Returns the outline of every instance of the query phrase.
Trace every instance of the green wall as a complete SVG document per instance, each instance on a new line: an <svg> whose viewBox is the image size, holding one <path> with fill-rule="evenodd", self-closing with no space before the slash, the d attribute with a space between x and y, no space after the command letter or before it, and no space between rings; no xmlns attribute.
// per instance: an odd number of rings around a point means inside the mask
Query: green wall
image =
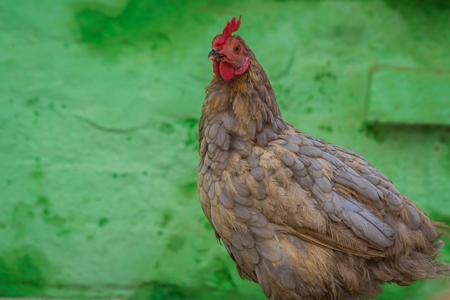
<svg viewBox="0 0 450 300"><path fill-rule="evenodd" d="M2 0L0 4L0 234L0 297L129 297L138 299L264 299L257 285L240 279L224 248L216 243L212 230L201 212L196 189L197 159L197 122L204 96L204 88L212 77L212 67L207 57L212 39L232 16L242 15L240 34L254 51L270 77L285 120L308 133L350 149L362 155L393 180L399 190L423 208L432 218L450 224L450 75L450 4L447 0L295 1L225 1L79 0ZM379 299L427 299L450 287L447 281L418 282L408 289L390 285ZM450 239L442 255L450 262Z"/></svg>

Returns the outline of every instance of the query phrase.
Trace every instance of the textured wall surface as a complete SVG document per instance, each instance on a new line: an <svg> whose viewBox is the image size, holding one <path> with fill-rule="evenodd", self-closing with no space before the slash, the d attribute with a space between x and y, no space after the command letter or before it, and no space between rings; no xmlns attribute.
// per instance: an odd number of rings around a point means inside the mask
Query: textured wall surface
<svg viewBox="0 0 450 300"><path fill-rule="evenodd" d="M243 15L239 33L253 50L270 77L285 120L306 132L357 152L391 178L398 189L420 206L435 220L450 223L450 116L442 113L432 126L416 109L412 122L404 122L407 109L389 106L389 96L406 106L415 105L435 111L449 112L450 28L450 5L447 0L293 1L224 1L88 0L59 0L21 1L5 0L0 2L0 277L0 297L130 297L136 299L264 299L257 285L240 279L223 246L219 246L200 208L196 187L197 161L197 122L204 96L204 88L212 77L211 63L207 59L211 40L232 16ZM423 282L405 289L390 284L379 299L430 299L449 289L449 281ZM402 77L418 83L431 75L430 85L411 91L408 84L397 84ZM379 105L389 112L390 119L372 113ZM443 257L450 262L450 240Z"/></svg>

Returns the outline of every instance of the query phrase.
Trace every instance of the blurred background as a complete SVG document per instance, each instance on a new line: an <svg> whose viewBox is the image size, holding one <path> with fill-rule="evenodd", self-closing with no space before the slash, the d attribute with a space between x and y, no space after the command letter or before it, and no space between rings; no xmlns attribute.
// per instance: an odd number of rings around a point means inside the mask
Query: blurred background
<svg viewBox="0 0 450 300"><path fill-rule="evenodd" d="M62 0L2 0L0 4L0 251L0 297L109 298L154 299L265 299L258 285L240 279L225 249L217 243L212 230L201 210L197 193L197 126L205 88L212 76L211 62L207 60L213 38L233 16L243 15L239 33L255 53L271 80L285 120L308 133L357 152L392 179L398 190L418 204L433 219L450 224L450 2L446 0L357 0L249 1ZM450 281L421 281L408 288L388 284L379 299L450 299ZM450 262L450 238L444 237L443 259Z"/></svg>

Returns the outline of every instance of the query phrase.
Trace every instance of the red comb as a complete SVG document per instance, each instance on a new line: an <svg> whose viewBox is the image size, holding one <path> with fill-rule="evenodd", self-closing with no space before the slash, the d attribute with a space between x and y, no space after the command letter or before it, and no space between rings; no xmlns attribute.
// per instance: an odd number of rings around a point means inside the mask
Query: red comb
<svg viewBox="0 0 450 300"><path fill-rule="evenodd" d="M239 29L240 25L241 15L237 21L234 16L231 21L228 21L225 27L222 32L222 36L214 43L213 47L215 48L219 47L224 44L227 39L231 36L233 32L237 31Z"/></svg>

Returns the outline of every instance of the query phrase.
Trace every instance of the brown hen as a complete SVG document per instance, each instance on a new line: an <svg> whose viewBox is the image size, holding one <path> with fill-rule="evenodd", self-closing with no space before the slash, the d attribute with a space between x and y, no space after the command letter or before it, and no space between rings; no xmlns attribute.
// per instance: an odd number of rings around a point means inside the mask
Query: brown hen
<svg viewBox="0 0 450 300"><path fill-rule="evenodd" d="M271 85L263 69L241 37L231 34L240 27L240 20L233 18L219 35L214 38L208 58L213 61L214 77L208 87L199 126L199 152L200 156L198 186L202 208L218 238L222 240L236 266L241 277L258 283L267 297L271 299L362 299L376 297L385 282L408 285L419 279L430 278L450 273L449 265L436 261L443 241L438 241L437 224L430 220L423 211L408 199L400 194L389 179L373 167L363 158L352 152L310 136L294 128L282 119Z"/></svg>

